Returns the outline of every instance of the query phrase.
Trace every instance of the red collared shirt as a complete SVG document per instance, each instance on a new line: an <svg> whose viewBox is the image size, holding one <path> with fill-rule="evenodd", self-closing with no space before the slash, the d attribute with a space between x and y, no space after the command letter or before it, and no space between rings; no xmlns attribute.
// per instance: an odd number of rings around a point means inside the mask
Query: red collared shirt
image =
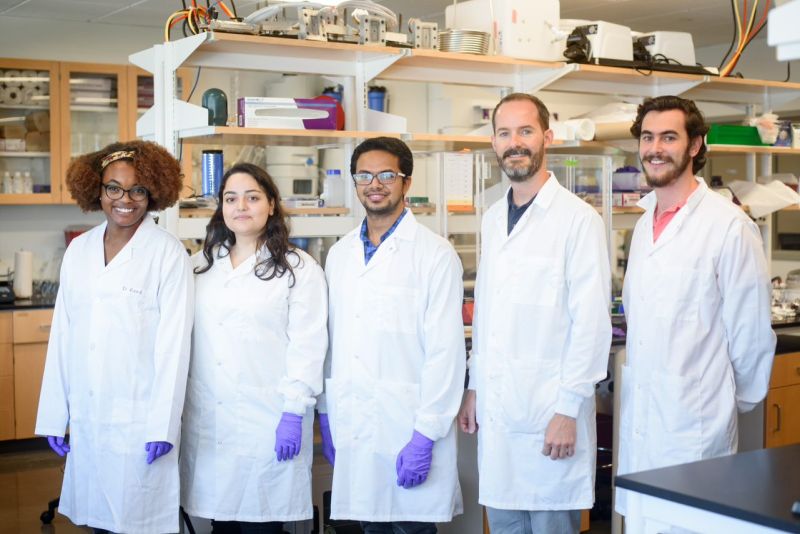
<svg viewBox="0 0 800 534"><path fill-rule="evenodd" d="M659 213L657 207L654 213L653 232L653 242L655 243L663 231L680 209L686 205L688 197L671 208Z"/></svg>

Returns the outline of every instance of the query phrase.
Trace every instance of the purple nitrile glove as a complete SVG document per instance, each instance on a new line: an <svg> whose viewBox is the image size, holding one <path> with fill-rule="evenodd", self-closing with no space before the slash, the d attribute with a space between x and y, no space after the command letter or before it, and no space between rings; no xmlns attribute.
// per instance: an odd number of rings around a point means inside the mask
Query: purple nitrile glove
<svg viewBox="0 0 800 534"><path fill-rule="evenodd" d="M147 442L145 445L145 450L148 452L146 460L147 464L152 464L155 460L171 451L173 447L173 445L167 442L159 441L153 442Z"/></svg>
<svg viewBox="0 0 800 534"><path fill-rule="evenodd" d="M336 452L332 439L328 418L328 414L321 412L319 422L320 429L322 436L322 451L324 456L332 466L334 465Z"/></svg>
<svg viewBox="0 0 800 534"><path fill-rule="evenodd" d="M70 447L63 437L55 436L47 436L47 440L49 445L58 455L62 457L66 455L70 451Z"/></svg>
<svg viewBox="0 0 800 534"><path fill-rule="evenodd" d="M275 450L278 461L289 460L300 453L302 438L302 416L286 412L284 412L281 417L276 430Z"/></svg>
<svg viewBox="0 0 800 534"><path fill-rule="evenodd" d="M396 461L397 479L398 486L408 489L423 483L427 478L431 465L434 442L419 432L415 431L410 441L399 453Z"/></svg>

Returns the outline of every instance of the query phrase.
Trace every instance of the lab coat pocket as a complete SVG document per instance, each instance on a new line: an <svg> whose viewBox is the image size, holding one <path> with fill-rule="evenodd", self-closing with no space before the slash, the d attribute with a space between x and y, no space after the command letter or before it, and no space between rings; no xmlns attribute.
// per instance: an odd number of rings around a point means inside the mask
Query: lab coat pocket
<svg viewBox="0 0 800 534"><path fill-rule="evenodd" d="M511 300L515 303L536 306L552 307L556 305L558 293L564 277L557 268L557 263L555 259L542 257L520 257L513 262L509 269L508 282Z"/></svg>
<svg viewBox="0 0 800 534"><path fill-rule="evenodd" d="M682 323L688 321L695 322L699 319L700 299L704 275L701 270L689 268L676 268L663 271L661 282L656 286L661 294L657 305L653 311L657 317L665 318Z"/></svg>
<svg viewBox="0 0 800 534"><path fill-rule="evenodd" d="M133 399L117 397L111 400L111 413L106 431L101 433L109 450L121 453L142 453L146 442L145 431L146 403Z"/></svg>
<svg viewBox="0 0 800 534"><path fill-rule="evenodd" d="M554 414L555 404L558 392L559 374L557 364L550 362L541 362L531 367L521 368L517 366L510 366L503 370L501 382L502 386L499 392L499 399L503 421L509 432L533 434L545 432L547 425Z"/></svg>
<svg viewBox="0 0 800 534"><path fill-rule="evenodd" d="M375 326L378 330L387 332L407 334L416 332L417 307L418 291L410 287L381 285L375 289L367 309L369 313L373 314L377 320Z"/></svg>
<svg viewBox="0 0 800 534"><path fill-rule="evenodd" d="M419 406L420 389L418 384L406 382L380 381L376 384L375 397L377 409L374 413L374 419L373 423L377 429L376 451L380 453L395 455L409 442L413 435L416 412Z"/></svg>
<svg viewBox="0 0 800 534"><path fill-rule="evenodd" d="M651 464L654 468L691 462L701 459L702 435L700 381L694 378L654 371L649 389L650 393L649 405L650 411L648 437L653 446Z"/></svg>
<svg viewBox="0 0 800 534"><path fill-rule="evenodd" d="M236 424L234 448L239 455L250 457L262 457L274 454L275 432L281 413L281 408L278 393L271 388L244 385L238 384L237 393L232 413L224 413L224 403L220 409L223 413L217 413L217 420L235 420Z"/></svg>

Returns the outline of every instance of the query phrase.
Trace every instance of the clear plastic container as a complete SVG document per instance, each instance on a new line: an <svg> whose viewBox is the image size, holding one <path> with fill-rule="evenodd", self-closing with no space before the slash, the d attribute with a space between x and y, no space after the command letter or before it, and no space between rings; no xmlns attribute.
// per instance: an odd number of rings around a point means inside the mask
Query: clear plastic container
<svg viewBox="0 0 800 534"><path fill-rule="evenodd" d="M344 206L345 202L345 184L339 169L328 169L324 180L322 197L326 207L335 207Z"/></svg>

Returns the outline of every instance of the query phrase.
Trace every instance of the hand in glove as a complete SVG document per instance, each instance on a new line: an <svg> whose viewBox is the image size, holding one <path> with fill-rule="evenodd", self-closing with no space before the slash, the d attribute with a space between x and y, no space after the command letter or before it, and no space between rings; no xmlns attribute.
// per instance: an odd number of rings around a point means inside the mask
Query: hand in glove
<svg viewBox="0 0 800 534"><path fill-rule="evenodd" d="M428 475L431 465L434 442L425 436L415 430L410 441L399 453L396 462L396 468L398 477L397 482L398 486L408 489L421 484L425 481Z"/></svg>
<svg viewBox="0 0 800 534"><path fill-rule="evenodd" d="M290 413L284 412L281 417L276 430L275 452L276 452L278 461L289 460L298 454L301 450L302 432L302 416Z"/></svg>
<svg viewBox="0 0 800 534"><path fill-rule="evenodd" d="M173 445L167 442L161 441L157 441L153 442L147 442L144 449L148 452L146 460L147 464L151 464L160 457L165 455L171 451L173 447Z"/></svg>
<svg viewBox="0 0 800 534"><path fill-rule="evenodd" d="M52 436L47 436L47 440L49 445L59 456L63 457L70 451L70 447L66 441L64 437Z"/></svg>
<svg viewBox="0 0 800 534"><path fill-rule="evenodd" d="M324 457L327 459L331 466L334 466L336 451L332 439L328 418L328 414L322 412L319 416L319 424L322 437L322 449Z"/></svg>

